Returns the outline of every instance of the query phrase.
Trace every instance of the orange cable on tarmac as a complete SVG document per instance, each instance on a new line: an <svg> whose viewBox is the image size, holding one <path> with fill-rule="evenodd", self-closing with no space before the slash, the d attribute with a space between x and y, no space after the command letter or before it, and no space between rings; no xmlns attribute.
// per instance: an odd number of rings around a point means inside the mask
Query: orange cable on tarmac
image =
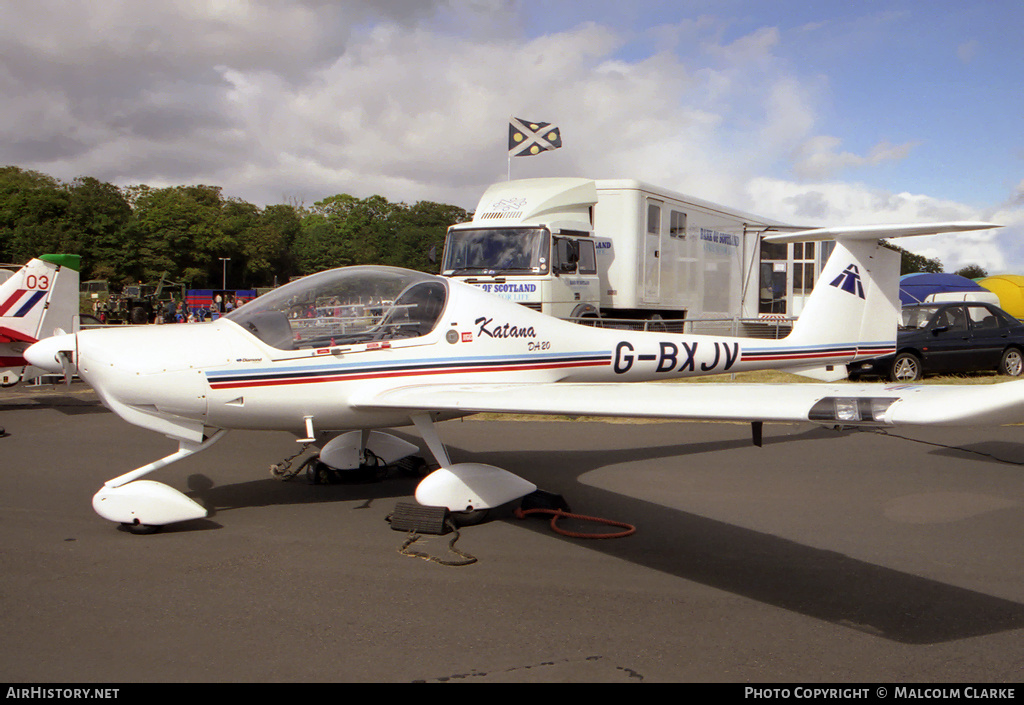
<svg viewBox="0 0 1024 705"><path fill-rule="evenodd" d="M627 537L635 533L636 528L631 525L606 519L569 513L562 510L538 508L526 510L520 509L515 510L515 516L522 519L531 514L543 513L553 515L550 524L553 531L562 535L576 538L595 539L607 539ZM622 527L624 531L611 533L595 534L566 531L557 526L557 522L563 518L568 518Z"/></svg>

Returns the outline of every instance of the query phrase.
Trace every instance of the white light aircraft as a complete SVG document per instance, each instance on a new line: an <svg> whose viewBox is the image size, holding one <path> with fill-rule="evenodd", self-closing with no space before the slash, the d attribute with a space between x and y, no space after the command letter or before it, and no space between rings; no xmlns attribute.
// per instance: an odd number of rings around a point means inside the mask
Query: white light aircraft
<svg viewBox="0 0 1024 705"><path fill-rule="evenodd" d="M76 255L43 255L25 264L0 284L0 374L15 378L11 384L39 376L40 370L29 367L23 355L25 350L40 339L53 335L55 331L66 332L72 330L79 310L79 275L80 257Z"/></svg>
<svg viewBox="0 0 1024 705"><path fill-rule="evenodd" d="M813 421L828 425L927 423L985 423L1023 416L1024 381L985 387L937 387L832 384L635 384L763 368L779 368L828 379L844 377L847 362L891 353L895 348L899 254L880 245L878 238L993 228L986 223L946 223L934 225L826 229L766 237L775 241L836 239L836 246L790 336L780 340L625 331L582 326L546 316L457 281L391 267L354 267L325 271L280 287L210 324L150 326L85 331L37 342L25 354L31 364L56 372L72 369L96 390L103 403L125 420L177 440L175 453L106 482L92 501L102 517L140 530L207 516L207 510L170 486L139 478L211 446L230 429L285 430L307 443L323 443L319 459L336 470L355 470L375 458L390 464L419 450L415 445L376 429L415 425L440 467L419 483L414 497L422 505L448 508L454 517L507 504L536 490L536 485L494 466L451 462L434 423L479 412L752 421L756 443L762 422Z"/></svg>

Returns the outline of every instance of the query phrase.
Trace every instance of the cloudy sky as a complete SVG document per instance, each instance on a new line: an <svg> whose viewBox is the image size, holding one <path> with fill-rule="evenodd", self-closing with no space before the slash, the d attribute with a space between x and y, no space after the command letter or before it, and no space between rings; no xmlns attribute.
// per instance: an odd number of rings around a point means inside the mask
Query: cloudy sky
<svg viewBox="0 0 1024 705"><path fill-rule="evenodd" d="M0 162L46 173L65 181L88 175L120 185L210 184L253 204L311 203L336 193L450 203L473 209L486 184L507 178L507 126L510 115L560 126L563 149L511 161L512 177L555 176L635 178L788 222L818 225L982 219L1007 225L998 232L901 240L907 249L941 259L948 272L970 263L997 272L1024 273L1024 8L1022 0L795 1L785 0L447 0L77 0L0 0Z"/></svg>

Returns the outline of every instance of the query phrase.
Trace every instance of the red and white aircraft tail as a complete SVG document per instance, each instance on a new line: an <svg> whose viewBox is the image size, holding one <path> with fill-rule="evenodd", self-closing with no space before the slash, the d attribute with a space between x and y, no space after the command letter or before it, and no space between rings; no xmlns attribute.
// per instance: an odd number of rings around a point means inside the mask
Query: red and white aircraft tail
<svg viewBox="0 0 1024 705"><path fill-rule="evenodd" d="M78 319L79 303L79 279L80 257L76 255L41 255L19 269L0 284L0 372L3 376L5 387L22 379L30 379L40 375L41 371L28 365L22 353L32 344L59 331L72 332Z"/></svg>

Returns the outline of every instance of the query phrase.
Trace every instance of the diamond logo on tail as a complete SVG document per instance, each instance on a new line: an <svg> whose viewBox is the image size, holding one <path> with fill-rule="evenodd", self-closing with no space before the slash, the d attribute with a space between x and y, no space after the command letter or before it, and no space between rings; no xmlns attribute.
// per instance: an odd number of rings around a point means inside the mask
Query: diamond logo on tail
<svg viewBox="0 0 1024 705"><path fill-rule="evenodd" d="M837 278L830 283L830 285L857 296L860 298L865 299L863 287L858 267L854 264L850 264Z"/></svg>

